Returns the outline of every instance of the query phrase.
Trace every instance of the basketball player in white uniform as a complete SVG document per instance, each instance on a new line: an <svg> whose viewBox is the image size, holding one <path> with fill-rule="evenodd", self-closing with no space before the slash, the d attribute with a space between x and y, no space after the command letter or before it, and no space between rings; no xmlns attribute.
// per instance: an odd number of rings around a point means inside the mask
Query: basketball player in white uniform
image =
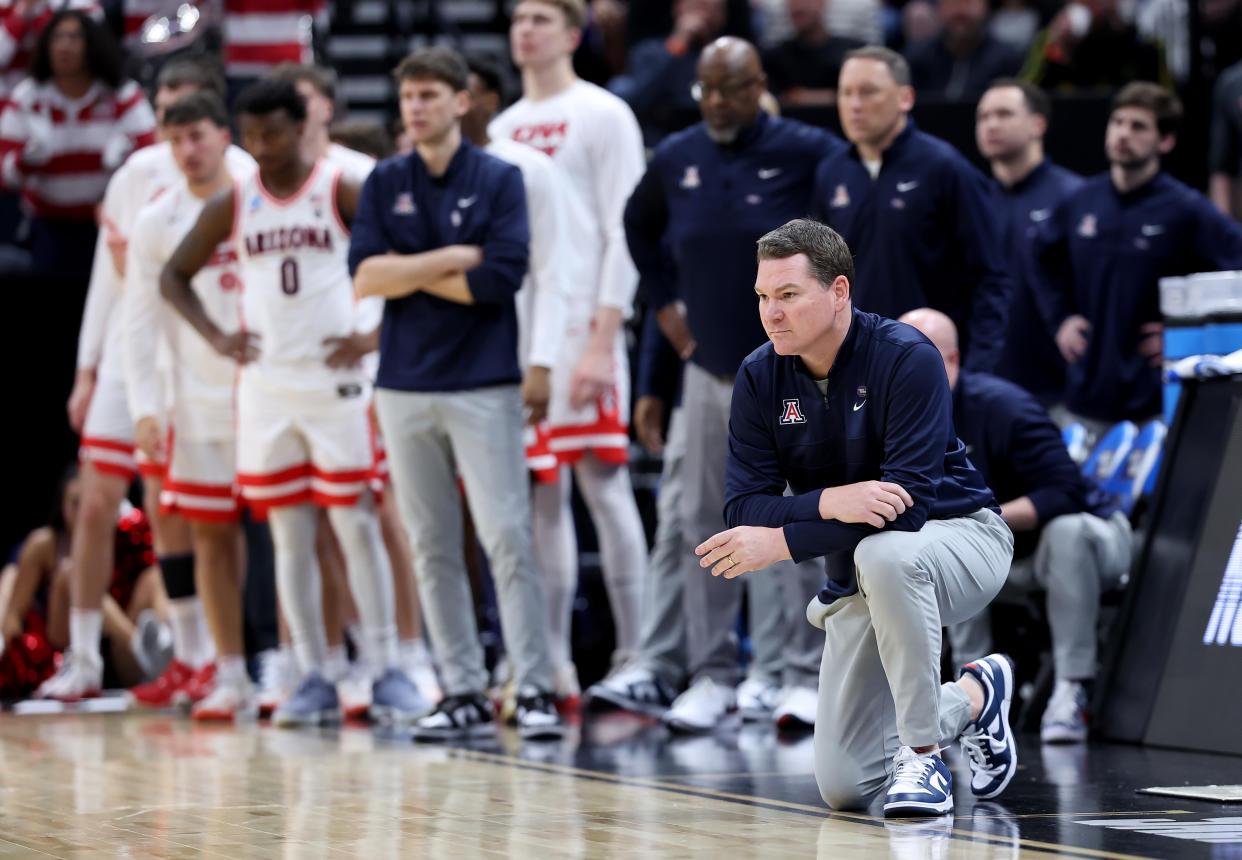
<svg viewBox="0 0 1242 860"><path fill-rule="evenodd" d="M571 465L599 536L603 570L616 629L617 666L636 648L646 563L646 543L627 468L630 377L621 324L632 307L638 277L627 250L622 220L625 203L645 168L640 129L631 111L619 98L574 76L571 59L580 38L586 10L581 0L520 0L514 10L510 35L514 61L522 71L524 97L493 121L490 136L526 143L549 154L569 181L569 225L574 234L572 260L582 261L584 272L570 276L574 293L560 353L553 374L548 420L541 428L534 455L552 453L561 465L555 482L536 484L533 501L536 542L551 604L552 636L561 643L556 692L561 697L578 695L576 674L567 659L570 613L576 585L577 556L567 463Z"/></svg>
<svg viewBox="0 0 1242 860"><path fill-rule="evenodd" d="M101 600L112 568L116 511L137 471L141 470L156 551L169 595L174 658L160 677L131 691L139 702L167 707L198 674L211 672L213 650L195 588L188 530L178 516L161 517L158 502L164 468L160 456L164 431L157 422L147 425L136 441L136 427L129 408L123 364L122 291L127 242L139 210L165 188L182 180L167 142L161 142L133 153L111 178L101 208L101 224L79 344L78 371L68 405L71 426L81 434L82 503L74 540L70 645L60 671L40 687L37 696L72 701L97 692L102 679L102 662L99 652L102 624ZM163 109L181 96L200 89L224 88L211 71L192 61L178 61L161 70L155 101L157 121L162 120ZM251 161L235 147L229 159Z"/></svg>
<svg viewBox="0 0 1242 860"><path fill-rule="evenodd" d="M221 101L212 94L196 93L173 102L165 111L164 130L184 179L143 208L134 225L126 267L126 376L137 424L160 420L160 379L150 372L162 347L169 353L171 432L161 509L178 513L190 524L199 592L218 655L212 692L191 709L197 720L230 720L255 713L254 693L245 666L241 598L242 576L239 555L241 505L235 488L234 391L237 362L216 352L201 336L163 304L159 295L159 276L164 265L212 195L231 188L233 181L224 157L229 145L228 116ZM219 246L191 284L206 314L227 331L238 328L240 282L235 247L228 242ZM236 179L253 174L253 162Z"/></svg>
<svg viewBox="0 0 1242 860"><path fill-rule="evenodd" d="M236 104L244 145L259 163L259 172L209 202L162 272L161 292L219 352L243 363L237 390L237 477L248 505L269 518L275 551L277 591L304 677L296 692L273 715L274 724L288 726L337 722L341 715L337 690L322 676L327 655L315 546L316 506L325 507L346 559L351 589L359 610L364 648L373 676L371 717L402 722L419 716L428 704L398 669L391 571L383 545L369 484L375 468L368 411L371 385L361 361L376 345L379 304L356 303L346 264L351 220L359 189L325 161L308 162L299 150L306 104L289 82L268 79L247 87ZM242 280L241 329L229 334L214 324L194 295L190 280L205 266L219 243L231 237L235 240Z"/></svg>

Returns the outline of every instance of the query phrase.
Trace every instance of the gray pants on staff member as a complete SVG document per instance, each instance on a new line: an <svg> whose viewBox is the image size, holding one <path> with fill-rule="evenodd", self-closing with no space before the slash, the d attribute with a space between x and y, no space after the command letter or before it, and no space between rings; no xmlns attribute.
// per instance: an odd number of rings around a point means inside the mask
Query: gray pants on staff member
<svg viewBox="0 0 1242 860"><path fill-rule="evenodd" d="M940 684L941 626L965 620L985 608L1003 585L1012 559L1013 535L999 515L984 508L968 516L929 521L917 532L884 531L860 541L853 554L859 592L825 605L817 596L807 605L807 621L825 632L814 740L814 773L823 799L832 809L863 808L884 789L893 774L893 758L901 746L924 747L954 740L970 722L970 699L958 684Z"/></svg>

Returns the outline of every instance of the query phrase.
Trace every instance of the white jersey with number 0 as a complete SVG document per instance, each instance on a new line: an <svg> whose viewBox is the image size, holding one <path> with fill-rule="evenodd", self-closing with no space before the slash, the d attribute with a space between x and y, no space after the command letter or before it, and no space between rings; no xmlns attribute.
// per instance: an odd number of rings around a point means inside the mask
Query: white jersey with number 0
<svg viewBox="0 0 1242 860"><path fill-rule="evenodd" d="M331 350L323 341L373 327L361 321L347 265L349 234L335 203L342 170L319 160L301 188L287 199L276 198L264 187L258 173L235 185L234 237L243 285L241 308L243 328L258 335L259 358L243 370L286 391L324 391L342 383L367 381L360 368L332 370L324 363Z"/></svg>

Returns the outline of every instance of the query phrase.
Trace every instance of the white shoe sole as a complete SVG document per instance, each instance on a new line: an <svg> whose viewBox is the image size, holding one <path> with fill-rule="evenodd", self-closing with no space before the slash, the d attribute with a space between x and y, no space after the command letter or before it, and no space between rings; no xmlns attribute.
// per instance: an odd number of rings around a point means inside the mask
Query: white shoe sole
<svg viewBox="0 0 1242 860"><path fill-rule="evenodd" d="M411 734L413 740L420 742L444 742L496 737L497 728L494 722L476 724L465 728L441 729L433 729L413 727Z"/></svg>
<svg viewBox="0 0 1242 860"><path fill-rule="evenodd" d="M372 722L384 725L405 726L411 725L419 718L427 714L430 707L417 711L406 711L392 706L370 705L368 713Z"/></svg>
<svg viewBox="0 0 1242 860"><path fill-rule="evenodd" d="M944 800L936 803L915 801L897 801L884 804L884 817L915 817L950 814L954 809L954 799L950 796Z"/></svg>
<svg viewBox="0 0 1242 860"><path fill-rule="evenodd" d="M598 701L606 703L614 708L655 718L660 718L668 712L670 705L636 699L621 691L597 685L588 689L585 695L585 701L588 706Z"/></svg>
<svg viewBox="0 0 1242 860"><path fill-rule="evenodd" d="M519 737L524 740L559 740L565 736L565 726L559 723L541 726L523 726L519 725L518 730Z"/></svg>
<svg viewBox="0 0 1242 860"><path fill-rule="evenodd" d="M291 728L339 725L342 721L342 715L339 709L328 709L301 715L282 714L278 712L272 715L272 725L279 728Z"/></svg>

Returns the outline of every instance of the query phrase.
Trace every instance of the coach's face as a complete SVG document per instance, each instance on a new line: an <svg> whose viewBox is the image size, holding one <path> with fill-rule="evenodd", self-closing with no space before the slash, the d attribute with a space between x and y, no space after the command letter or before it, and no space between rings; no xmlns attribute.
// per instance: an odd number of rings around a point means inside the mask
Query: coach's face
<svg viewBox="0 0 1242 860"><path fill-rule="evenodd" d="M811 274L806 254L797 254L788 258L759 261L755 290L758 297L761 322L778 355L807 355L816 352L817 348L839 323L838 318L842 313L849 313L850 285L845 276L838 276L827 288Z"/></svg>
<svg viewBox="0 0 1242 860"><path fill-rule="evenodd" d="M992 88L985 92L978 105L976 115L976 140L979 151L987 159L1003 159L1020 153L1032 142L1042 138L1046 125L1044 117L1030 110L1024 94L1018 87L1003 86Z"/></svg>
<svg viewBox="0 0 1242 860"><path fill-rule="evenodd" d="M913 106L914 96L912 87L899 85L887 65L881 60L862 57L855 57L846 61L841 70L837 96L839 113L844 133L851 142L857 144L877 144L886 139L905 119L907 113Z"/></svg>
<svg viewBox="0 0 1242 860"><path fill-rule="evenodd" d="M1130 170L1138 170L1172 150L1175 142L1174 135L1162 135L1158 128L1155 113L1147 108L1128 106L1115 109L1110 116L1106 131L1106 151L1111 164Z"/></svg>
<svg viewBox="0 0 1242 860"><path fill-rule="evenodd" d="M416 144L434 144L443 140L467 112L470 104L468 91L455 92L450 85L437 79L427 78L407 78L401 81L399 89L399 105L403 123Z"/></svg>

